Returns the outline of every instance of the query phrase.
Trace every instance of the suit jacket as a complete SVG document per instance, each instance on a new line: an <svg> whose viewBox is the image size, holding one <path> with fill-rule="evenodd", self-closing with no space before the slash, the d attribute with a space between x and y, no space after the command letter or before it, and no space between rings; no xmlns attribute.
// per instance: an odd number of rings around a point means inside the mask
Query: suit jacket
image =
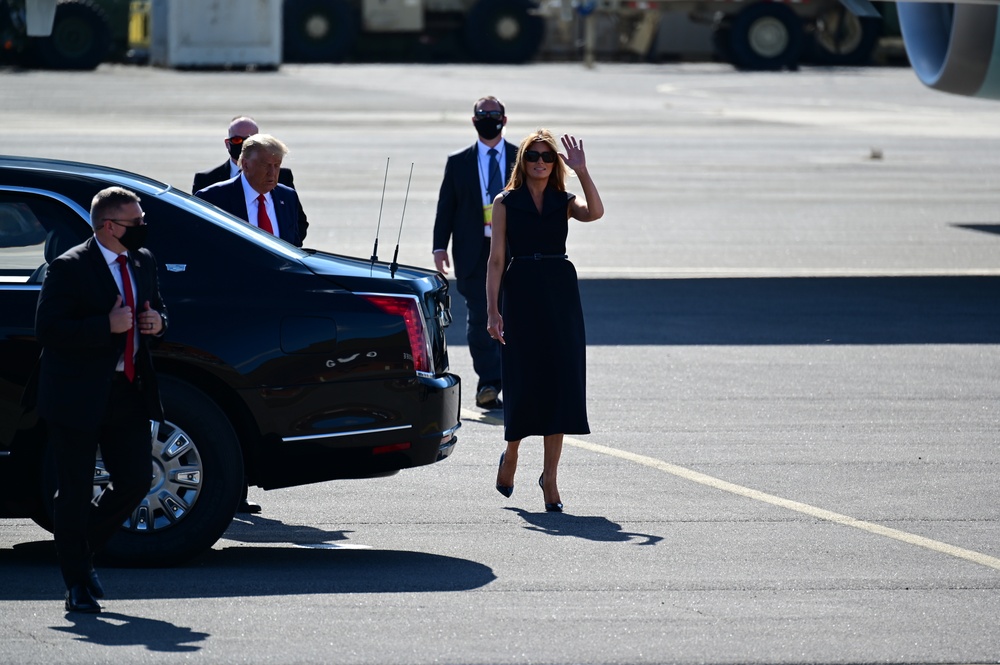
<svg viewBox="0 0 1000 665"><path fill-rule="evenodd" d="M279 183L271 192L278 224L279 237L296 246L302 247L302 233L299 226L299 201L296 191ZM235 177L195 192L196 196L245 221L249 221L241 173Z"/></svg>
<svg viewBox="0 0 1000 665"><path fill-rule="evenodd" d="M455 276L460 279L466 277L473 272L482 254L483 236L483 191L480 179L478 143L449 155L439 195L433 233L433 249L446 249L451 239ZM508 181L516 158L517 146L504 140L506 163L504 185Z"/></svg>
<svg viewBox="0 0 1000 665"><path fill-rule="evenodd" d="M192 193L196 195L200 191L214 184L231 179L230 159L226 162L212 169L196 173L193 182ZM299 229L299 247L306 236L308 221L300 203L298 203ZM279 183L295 190L293 172L288 168L282 167L279 172Z"/></svg>
<svg viewBox="0 0 1000 665"><path fill-rule="evenodd" d="M125 348L127 333L110 333L109 314L120 292L95 238L91 238L51 261L40 293L35 320L36 335L43 348L40 363L38 394L38 412L43 418L70 427L92 430L98 427L108 408L112 382L118 362ZM145 302L163 315L166 330L166 309L159 292L156 260L147 249L128 254L138 296L137 309L141 311ZM151 336L140 334L136 358L137 379L151 419L162 421L163 415L156 376L153 370L150 348Z"/></svg>

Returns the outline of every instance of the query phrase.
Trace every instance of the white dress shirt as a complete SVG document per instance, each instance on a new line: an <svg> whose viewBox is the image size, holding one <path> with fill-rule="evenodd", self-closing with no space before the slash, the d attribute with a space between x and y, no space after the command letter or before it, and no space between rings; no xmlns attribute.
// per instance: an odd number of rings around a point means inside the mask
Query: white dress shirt
<svg viewBox="0 0 1000 665"><path fill-rule="evenodd" d="M258 226L257 222L259 203L258 198L260 194L250 186L245 177L241 177L240 180L242 184L246 202L248 219L249 223L254 226ZM269 191L265 196L265 201L267 214L273 229L273 235L280 238L279 226L272 195Z"/></svg>
<svg viewBox="0 0 1000 665"><path fill-rule="evenodd" d="M121 267L117 260L119 255L112 252L97 240L97 243L113 277L119 291L122 295L122 300L123 306L127 301L124 294L123 278L122 280ZM138 301L137 285L134 272L131 268L130 264L126 263L129 271L130 281L132 288L132 299L136 306L136 311L133 312L134 322L137 320L137 316L142 306ZM139 335L138 326L134 324L132 331L134 339L134 349L137 351L139 347ZM119 359L116 367L116 371L124 371L124 354ZM127 258L127 252L121 254Z"/></svg>

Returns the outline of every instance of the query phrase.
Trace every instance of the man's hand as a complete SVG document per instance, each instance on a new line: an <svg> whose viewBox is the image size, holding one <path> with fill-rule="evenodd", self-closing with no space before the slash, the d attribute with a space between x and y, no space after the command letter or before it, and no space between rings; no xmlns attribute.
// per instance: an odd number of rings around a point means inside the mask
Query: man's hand
<svg viewBox="0 0 1000 665"><path fill-rule="evenodd" d="M152 309L148 300L144 302L144 309L138 316L139 331L141 334L154 335L159 335L163 329L163 320L158 311Z"/></svg>
<svg viewBox="0 0 1000 665"><path fill-rule="evenodd" d="M435 250L433 254L437 271L446 276L449 274L450 263L447 251L445 250Z"/></svg>
<svg viewBox="0 0 1000 665"><path fill-rule="evenodd" d="M110 328L111 332L115 334L127 332L132 328L132 320L133 320L131 308L122 304L122 296L118 295L115 303L109 314Z"/></svg>

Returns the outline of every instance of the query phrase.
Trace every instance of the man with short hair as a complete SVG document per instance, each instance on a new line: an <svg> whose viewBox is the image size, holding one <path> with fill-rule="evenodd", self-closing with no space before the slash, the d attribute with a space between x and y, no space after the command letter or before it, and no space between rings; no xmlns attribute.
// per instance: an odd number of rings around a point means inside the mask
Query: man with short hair
<svg viewBox="0 0 1000 665"><path fill-rule="evenodd" d="M151 420L164 420L149 346L151 339L162 336L167 328L166 310L160 295L155 258L143 245L147 231L138 195L119 186L101 190L93 199L90 212L94 236L51 261L43 283L36 311L35 332L42 347L38 391L38 413L45 421L57 469L57 490L54 503L54 534L59 562L66 587L65 610L75 612L99 612L104 590L93 566L93 555L100 551L150 490ZM94 469L98 445L111 481L98 497L93 497Z"/></svg>
<svg viewBox="0 0 1000 665"><path fill-rule="evenodd" d="M255 134L244 140L238 163L241 171L234 177L196 192L196 196L296 246L301 246L304 233L300 227L299 200L295 190L279 183L281 164L288 150L284 143L272 136L265 134Z"/></svg>
<svg viewBox="0 0 1000 665"><path fill-rule="evenodd" d="M214 168L199 172L194 175L192 191L194 194L214 184L232 179L240 173L239 160L242 150L244 141L253 135L259 133L259 128L255 120L247 116L237 116L230 122L227 138L223 140L230 157L226 162ZM283 185L295 189L293 173L289 168L283 167L279 170L278 182ZM300 243L304 241L308 226L306 215L299 201L298 208Z"/></svg>
<svg viewBox="0 0 1000 665"><path fill-rule="evenodd" d="M502 403L498 396L502 388L500 346L487 332L486 275L490 246L492 201L508 180L514 164L517 147L501 137L507 121L504 105L497 98L490 96L476 100L472 122L478 135L476 144L449 155L440 189L433 234L433 255L437 270L447 276L450 263L447 248L451 240L457 290L465 299L468 313L466 334L475 372L478 376L476 403L481 409L502 409Z"/></svg>

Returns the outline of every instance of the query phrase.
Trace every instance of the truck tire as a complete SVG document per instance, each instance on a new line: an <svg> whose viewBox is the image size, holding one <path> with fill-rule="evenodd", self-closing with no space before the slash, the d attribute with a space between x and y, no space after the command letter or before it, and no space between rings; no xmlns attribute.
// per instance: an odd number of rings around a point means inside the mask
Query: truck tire
<svg viewBox="0 0 1000 665"><path fill-rule="evenodd" d="M730 30L730 53L732 64L739 69L761 71L797 68L803 44L803 31L801 22L793 10L782 4L770 2L759 2L741 11L732 22Z"/></svg>
<svg viewBox="0 0 1000 665"><path fill-rule="evenodd" d="M341 62L349 56L354 48L360 33L360 18L356 7L346 0L285 0L283 7L283 53L285 62Z"/></svg>
<svg viewBox="0 0 1000 665"><path fill-rule="evenodd" d="M44 37L31 39L31 50L38 65L52 69L73 70L93 70L104 61L111 48L111 31L109 22L103 10L90 0L63 0L57 5L51 35Z"/></svg>
<svg viewBox="0 0 1000 665"><path fill-rule="evenodd" d="M863 65L869 62L880 37L882 23L880 18L860 18L838 3L817 17L814 31L806 41L805 56L811 61L817 64L835 66L850 66Z"/></svg>
<svg viewBox="0 0 1000 665"><path fill-rule="evenodd" d="M480 62L517 64L529 61L537 54L544 36L545 24L543 18L530 12L535 6L523 0L480 0L468 11L463 28L463 40L468 53Z"/></svg>

